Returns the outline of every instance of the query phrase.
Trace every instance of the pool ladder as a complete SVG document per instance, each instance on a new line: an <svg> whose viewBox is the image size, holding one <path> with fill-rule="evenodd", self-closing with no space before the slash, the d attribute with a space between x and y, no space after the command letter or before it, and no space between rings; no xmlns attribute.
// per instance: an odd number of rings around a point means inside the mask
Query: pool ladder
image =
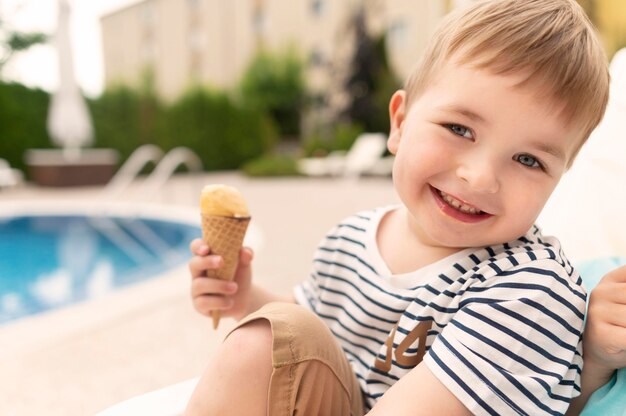
<svg viewBox="0 0 626 416"><path fill-rule="evenodd" d="M203 168L201 160L191 149L184 147L177 147L164 154L160 147L150 144L145 144L136 149L104 188L102 192L102 200L111 201L119 197L124 191L128 189L144 167L149 163L155 163L156 167L148 176L134 195L144 201L151 199L182 163L191 171L200 172ZM129 220L123 223L123 228L110 218L103 215L92 221L99 231L116 245L124 248L128 255L137 261L142 261L150 258L155 255L163 255L168 256L169 247L159 236L143 223Z"/></svg>
<svg viewBox="0 0 626 416"><path fill-rule="evenodd" d="M145 166L151 162L156 164L155 168L142 184L136 195L144 201L154 196L180 165L185 165L190 171L199 172L203 171L203 164L199 157L190 149L186 147L177 147L170 150L163 157L163 152L158 146L151 144L147 144L139 147L134 151L109 182L104 188L102 195L105 200L112 200L116 198L131 185Z"/></svg>

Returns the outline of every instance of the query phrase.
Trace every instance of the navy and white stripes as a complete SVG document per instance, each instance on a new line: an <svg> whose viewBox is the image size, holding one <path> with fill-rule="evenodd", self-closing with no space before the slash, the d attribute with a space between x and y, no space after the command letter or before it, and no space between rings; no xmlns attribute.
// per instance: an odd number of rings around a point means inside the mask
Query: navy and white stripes
<svg viewBox="0 0 626 416"><path fill-rule="evenodd" d="M578 395L581 366L580 343L586 296L579 276L564 256L557 240L543 236L535 226L521 239L497 246L464 250L432 265L403 276L390 276L377 250L375 235L380 220L390 207L358 214L345 220L331 231L317 250L310 278L295 289L298 302L310 308L326 322L342 346L355 372L370 408L392 384L410 371L422 358L431 371L475 414L563 414L572 396Z"/></svg>

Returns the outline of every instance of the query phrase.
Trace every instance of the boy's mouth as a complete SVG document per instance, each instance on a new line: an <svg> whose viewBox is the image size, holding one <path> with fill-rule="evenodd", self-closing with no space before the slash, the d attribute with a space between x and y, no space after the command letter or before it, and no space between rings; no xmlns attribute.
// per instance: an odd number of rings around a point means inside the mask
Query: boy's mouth
<svg viewBox="0 0 626 416"><path fill-rule="evenodd" d="M458 200L442 191L437 189L436 191L447 204L456 209L464 213L476 215L480 214L484 214L484 212L472 206L467 204L462 201Z"/></svg>
<svg viewBox="0 0 626 416"><path fill-rule="evenodd" d="M469 223L474 223L483 221L493 216L493 215L454 197L438 189L431 186L431 191L435 198L436 203L445 214L462 222Z"/></svg>

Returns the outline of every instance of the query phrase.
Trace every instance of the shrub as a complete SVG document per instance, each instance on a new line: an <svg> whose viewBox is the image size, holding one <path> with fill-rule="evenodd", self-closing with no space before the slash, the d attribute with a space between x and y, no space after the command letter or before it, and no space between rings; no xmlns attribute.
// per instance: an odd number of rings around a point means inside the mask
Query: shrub
<svg viewBox="0 0 626 416"><path fill-rule="evenodd" d="M118 150L122 161L126 159L138 146L150 143L162 146L162 128L160 124L164 114L163 106L153 94L141 94L125 86L118 86L107 90L98 98L90 101L95 133L95 142L98 147L109 147Z"/></svg>
<svg viewBox="0 0 626 416"><path fill-rule="evenodd" d="M262 156L262 157L252 160L243 165L242 169L245 174L249 176L260 177L293 176L302 176L297 167L297 163L295 159L287 156Z"/></svg>
<svg viewBox="0 0 626 416"><path fill-rule="evenodd" d="M239 87L243 100L253 106L269 113L277 125L281 134L285 136L297 136L300 132L300 114L304 100L305 92L305 84L303 74L303 66L294 51L288 51L283 54L272 54L262 51L253 59L244 74Z"/></svg>
<svg viewBox="0 0 626 416"><path fill-rule="evenodd" d="M185 94L167 110L165 120L166 125L164 142L167 149L179 146L187 146L196 152L202 160L207 170L237 169L245 162L268 152L276 142L276 128L263 112L245 105L237 105L223 92L214 92L196 86Z"/></svg>
<svg viewBox="0 0 626 416"><path fill-rule="evenodd" d="M333 151L338 150L349 150L357 137L364 132L363 127L358 124L341 123L334 126L330 134L325 136L321 133L314 134L303 142L303 154L308 157L315 156L324 156Z"/></svg>
<svg viewBox="0 0 626 416"><path fill-rule="evenodd" d="M48 148L52 146L47 134L46 125L47 112L50 98L48 93L39 89L32 89L16 83L0 83L0 157L5 158L12 166L23 170L25 167L24 154L27 149L34 148Z"/></svg>
<svg viewBox="0 0 626 416"><path fill-rule="evenodd" d="M188 92L169 107L161 103L154 94L144 88L140 93L128 87L119 86L106 90L100 97L88 101L95 132L95 142L97 147L113 148L119 151L122 163L139 145L150 143L157 145L165 151L178 146L187 146L199 155L207 170L236 169L246 162L270 151L276 142L277 134L273 122L264 112L249 105L237 104L224 93L212 92L198 87ZM53 148L46 129L46 121L50 96L46 92L36 89L31 89L19 84L0 83L0 157L7 159L11 165L21 169L25 167L23 157L26 150L32 148Z"/></svg>

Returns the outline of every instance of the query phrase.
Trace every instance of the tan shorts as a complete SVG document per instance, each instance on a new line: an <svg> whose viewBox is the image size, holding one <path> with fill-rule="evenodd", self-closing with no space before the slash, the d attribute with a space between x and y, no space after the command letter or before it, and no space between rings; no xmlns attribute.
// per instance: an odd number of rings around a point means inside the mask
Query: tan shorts
<svg viewBox="0 0 626 416"><path fill-rule="evenodd" d="M273 338L273 368L268 395L268 415L273 416L309 415L332 416L360 416L364 415L362 394L357 380L340 346L326 325L313 313L301 306L287 303L270 303L240 321L237 327L258 319L266 319L270 322Z"/></svg>

